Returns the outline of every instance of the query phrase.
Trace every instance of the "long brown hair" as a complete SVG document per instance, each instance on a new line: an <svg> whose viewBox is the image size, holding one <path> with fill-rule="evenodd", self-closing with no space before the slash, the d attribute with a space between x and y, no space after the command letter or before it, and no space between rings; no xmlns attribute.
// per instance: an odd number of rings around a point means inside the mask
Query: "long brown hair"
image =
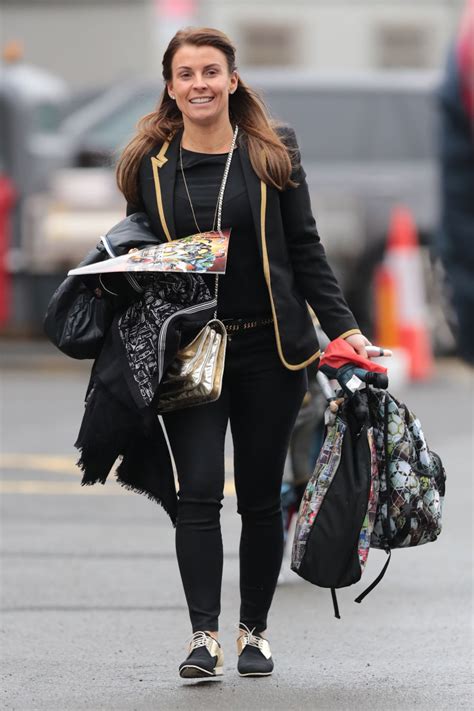
<svg viewBox="0 0 474 711"><path fill-rule="evenodd" d="M239 78L236 90L229 97L229 115L231 122L238 125L244 135L252 166L258 177L266 183L280 190L296 184L291 181L292 163L289 149L285 146L275 130L276 124L271 119L261 97ZM137 125L137 133L125 148L118 162L116 172L118 186L129 203L138 204L138 172L140 161L144 154L156 144L170 139L174 133L184 125L182 115L175 102L171 99L165 86L156 110L142 117ZM212 46L222 51L226 58L229 74L236 70L235 57L235 48L228 37L221 31L209 28L187 28L177 32L170 42L163 56L163 78L166 83L172 80L172 60L177 50L185 44L197 46Z"/></svg>

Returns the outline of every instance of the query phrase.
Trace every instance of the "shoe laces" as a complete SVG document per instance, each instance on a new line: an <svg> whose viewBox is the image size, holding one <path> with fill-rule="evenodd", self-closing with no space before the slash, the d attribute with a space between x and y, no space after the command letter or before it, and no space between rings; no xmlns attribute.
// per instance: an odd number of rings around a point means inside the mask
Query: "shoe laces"
<svg viewBox="0 0 474 711"><path fill-rule="evenodd" d="M186 641L189 645L190 651L192 651L200 647L207 647L208 641L209 639L213 639L211 635L206 634L206 632L202 631L197 631Z"/></svg>
<svg viewBox="0 0 474 711"><path fill-rule="evenodd" d="M244 623L240 623L235 627L244 633L239 638L243 636L245 643L251 646L261 649L264 639L262 636L253 634L255 627L250 630Z"/></svg>

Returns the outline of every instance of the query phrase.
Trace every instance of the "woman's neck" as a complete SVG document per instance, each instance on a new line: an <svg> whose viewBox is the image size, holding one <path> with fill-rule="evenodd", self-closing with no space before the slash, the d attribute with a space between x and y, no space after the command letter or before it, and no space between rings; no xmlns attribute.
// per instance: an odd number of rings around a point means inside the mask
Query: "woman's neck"
<svg viewBox="0 0 474 711"><path fill-rule="evenodd" d="M207 153L222 153L230 150L233 136L233 129L229 120L221 125L214 127L191 124L185 121L184 124L184 129L182 137L182 148L193 151Z"/></svg>

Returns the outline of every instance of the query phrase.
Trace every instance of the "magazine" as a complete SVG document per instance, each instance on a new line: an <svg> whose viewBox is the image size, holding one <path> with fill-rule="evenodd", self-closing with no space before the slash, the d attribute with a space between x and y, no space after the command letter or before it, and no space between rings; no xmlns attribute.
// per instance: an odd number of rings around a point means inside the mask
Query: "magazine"
<svg viewBox="0 0 474 711"><path fill-rule="evenodd" d="M228 247L231 229L204 232L191 235L168 242L131 251L127 254L96 263L71 269L67 275L82 275L98 273L125 272L186 272L224 274L226 270Z"/></svg>

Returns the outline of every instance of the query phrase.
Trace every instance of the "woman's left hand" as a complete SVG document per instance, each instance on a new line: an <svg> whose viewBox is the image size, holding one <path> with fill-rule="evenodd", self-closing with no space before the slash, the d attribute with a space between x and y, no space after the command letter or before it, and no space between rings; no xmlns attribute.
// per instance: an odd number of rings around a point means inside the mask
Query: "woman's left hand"
<svg viewBox="0 0 474 711"><path fill-rule="evenodd" d="M366 351L366 346L372 345L370 341L362 334L353 334L344 339L344 340L352 346L357 353L359 355L365 358L369 358Z"/></svg>

